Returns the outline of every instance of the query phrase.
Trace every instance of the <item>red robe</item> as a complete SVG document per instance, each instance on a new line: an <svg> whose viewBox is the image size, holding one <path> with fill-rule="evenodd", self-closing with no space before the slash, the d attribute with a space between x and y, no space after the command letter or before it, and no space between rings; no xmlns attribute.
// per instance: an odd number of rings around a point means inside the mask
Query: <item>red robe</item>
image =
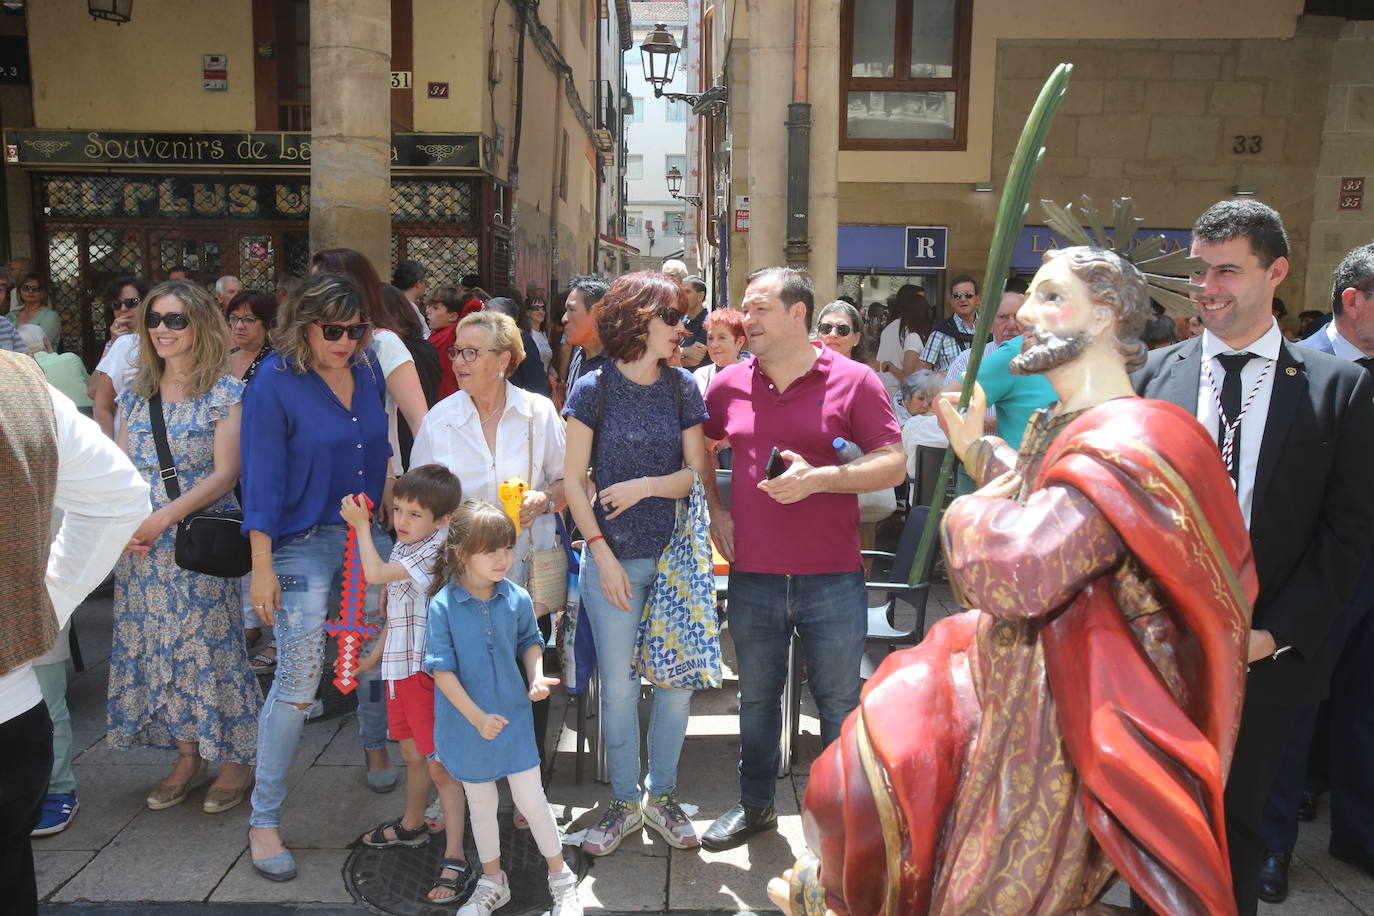
<svg viewBox="0 0 1374 916"><path fill-rule="evenodd" d="M458 386L453 369L453 360L448 356L447 349L455 344L458 321L443 328L432 331L428 339L438 352L440 369L441 369L436 401L441 400L458 391Z"/></svg>
<svg viewBox="0 0 1374 916"><path fill-rule="evenodd" d="M1075 417L1051 443L1024 503L975 495L953 503L943 522L955 589L981 599L982 609L938 622L919 647L894 654L873 677L837 740L812 767L803 812L807 843L816 854L825 904L841 913L1071 912L1098 897L1113 866L1157 912L1186 916L1234 913L1221 808L1223 785L1239 721L1250 610L1256 590L1249 539L1215 444L1190 414L1164 402L1127 398L1106 402ZM1059 831L1038 848L1024 830L998 834L999 817L1019 815L1015 791L1040 806L1061 804ZM1018 652L1025 665L1015 694L985 694L997 666ZM1005 727L1031 703L1041 730ZM1065 774L1036 769L1036 755L1070 764ZM1011 767L1013 760L1041 780L1026 786L1023 774L985 770ZM1078 528L1089 533L1081 551L1072 550ZM1023 691L1027 674L1042 679Z"/></svg>

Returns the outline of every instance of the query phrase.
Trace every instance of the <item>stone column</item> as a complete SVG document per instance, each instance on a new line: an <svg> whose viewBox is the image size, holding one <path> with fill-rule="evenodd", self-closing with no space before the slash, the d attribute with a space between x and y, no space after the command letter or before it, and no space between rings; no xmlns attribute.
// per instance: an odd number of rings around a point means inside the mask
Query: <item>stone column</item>
<svg viewBox="0 0 1374 916"><path fill-rule="evenodd" d="M731 271L746 274L754 269L785 264L787 165L787 107L791 100L793 9L792 3L767 2L754 4L750 11L748 100L749 124L747 175L751 209L748 246L749 265L731 265Z"/></svg>
<svg viewBox="0 0 1374 916"><path fill-rule="evenodd" d="M391 12L389 0L314 0L310 3L311 55L311 115L312 119L310 241L312 251L335 247L355 248L367 256L383 278L390 275L390 192L391 116L390 93Z"/></svg>
<svg viewBox="0 0 1374 916"><path fill-rule="evenodd" d="M815 289L817 310L835 298L837 283L838 201L838 165L839 119L845 115L838 102L839 68L840 0L810 0L810 26L809 95L812 108L809 203L809 226L810 244L809 267Z"/></svg>

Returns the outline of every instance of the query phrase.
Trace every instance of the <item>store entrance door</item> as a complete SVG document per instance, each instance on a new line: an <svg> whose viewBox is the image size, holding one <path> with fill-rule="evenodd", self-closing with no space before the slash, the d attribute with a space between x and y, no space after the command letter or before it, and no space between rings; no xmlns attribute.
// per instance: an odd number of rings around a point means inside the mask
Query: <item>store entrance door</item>
<svg viewBox="0 0 1374 916"><path fill-rule="evenodd" d="M183 265L189 272L189 279L208 287L223 275L238 275L238 258L233 236L229 232L219 231L212 227L192 227L184 229L156 229L149 232L149 246L154 280L165 278L170 270Z"/></svg>

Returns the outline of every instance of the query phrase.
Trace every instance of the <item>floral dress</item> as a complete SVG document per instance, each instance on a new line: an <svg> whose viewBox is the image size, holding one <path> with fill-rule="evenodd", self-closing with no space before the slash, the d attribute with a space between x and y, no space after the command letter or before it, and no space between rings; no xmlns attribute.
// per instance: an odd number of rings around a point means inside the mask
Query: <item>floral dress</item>
<svg viewBox="0 0 1374 916"><path fill-rule="evenodd" d="M174 749L176 740L198 743L200 755L212 761L254 763L261 695L256 678L249 669L241 622L238 580L205 575L182 569L174 563L175 525L162 532L146 556L124 554L116 568L114 627L107 708L109 744L122 750L140 745ZM183 493L212 473L215 426L241 398L244 386L241 381L225 375L202 397L163 404L167 437ZM157 452L149 421L149 402L129 388L118 397L130 458L150 486L154 510L170 502L160 478ZM229 504L231 496L215 507Z"/></svg>

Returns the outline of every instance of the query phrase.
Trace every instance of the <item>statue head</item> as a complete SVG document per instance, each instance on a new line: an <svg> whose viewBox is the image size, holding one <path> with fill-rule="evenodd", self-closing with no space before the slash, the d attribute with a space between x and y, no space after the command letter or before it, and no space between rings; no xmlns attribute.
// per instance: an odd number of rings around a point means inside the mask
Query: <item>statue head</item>
<svg viewBox="0 0 1374 916"><path fill-rule="evenodd" d="M1020 375L1044 372L1075 359L1100 337L1118 353L1130 373L1143 365L1147 348L1140 338L1150 313L1146 279L1131 262L1109 250L1084 246L1047 251L1017 318L1033 337L1009 367Z"/></svg>

